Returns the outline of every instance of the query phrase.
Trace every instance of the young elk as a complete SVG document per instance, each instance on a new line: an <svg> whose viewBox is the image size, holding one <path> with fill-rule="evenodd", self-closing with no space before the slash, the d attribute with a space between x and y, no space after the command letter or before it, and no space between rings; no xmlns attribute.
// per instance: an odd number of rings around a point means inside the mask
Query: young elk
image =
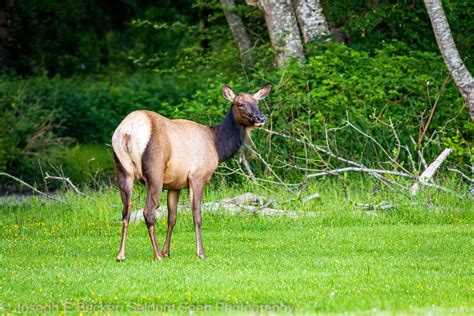
<svg viewBox="0 0 474 316"><path fill-rule="evenodd" d="M245 141L249 130L263 125L266 119L259 108L259 101L265 98L271 90L271 86L266 86L253 94L242 93L236 96L229 86L224 85L222 89L223 96L233 103L221 124L213 126L205 126L189 120L170 120L154 112L143 110L132 112L122 121L115 131L112 138L117 178L123 203L122 220L123 225L121 241L117 261L125 260L125 244L130 215L132 190L135 177L141 178L147 186L146 202L143 213L153 248L154 258L158 260L169 256L171 235L176 222L178 201L181 188L189 188L195 230L197 254L200 259L204 257L201 232L201 201L204 188L220 163L226 160L236 153ZM168 225L166 238L162 252L160 251L155 232L155 210L158 206L163 188L167 189Z"/></svg>

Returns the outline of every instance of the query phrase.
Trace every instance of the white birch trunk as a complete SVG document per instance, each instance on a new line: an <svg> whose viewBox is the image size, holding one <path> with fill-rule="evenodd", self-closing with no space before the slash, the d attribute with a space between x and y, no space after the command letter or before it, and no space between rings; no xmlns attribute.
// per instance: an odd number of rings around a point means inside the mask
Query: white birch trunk
<svg viewBox="0 0 474 316"><path fill-rule="evenodd" d="M324 39L328 38L330 32L319 0L294 0L295 11L299 26L305 43L307 43L313 40Z"/></svg>
<svg viewBox="0 0 474 316"><path fill-rule="evenodd" d="M440 0L424 0L425 5L432 24L433 29L439 49L443 57L445 63L453 79L461 93L469 110L471 120L474 120L474 78L473 78L464 64L459 54L452 36L446 16Z"/></svg>
<svg viewBox="0 0 474 316"><path fill-rule="evenodd" d="M258 0L258 6L264 13L265 18L272 45L276 52L276 63L278 67L284 67L290 58L294 57L302 61L304 60L303 45L299 31L297 22L294 11L293 5L291 0Z"/></svg>
<svg viewBox="0 0 474 316"><path fill-rule="evenodd" d="M250 65L250 66L254 64L254 60L251 55L250 50L252 48L252 44L249 36L246 30L242 20L239 15L235 11L236 9L234 0L220 0L227 22L232 33L234 39L238 47L241 57L242 62L246 65Z"/></svg>

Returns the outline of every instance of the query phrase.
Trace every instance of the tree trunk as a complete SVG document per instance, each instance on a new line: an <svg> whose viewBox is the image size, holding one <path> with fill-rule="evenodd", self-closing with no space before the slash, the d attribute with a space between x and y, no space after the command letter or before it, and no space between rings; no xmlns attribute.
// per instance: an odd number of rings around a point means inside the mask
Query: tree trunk
<svg viewBox="0 0 474 316"><path fill-rule="evenodd" d="M330 34L327 22L325 17L319 0L294 0L295 11L297 17L300 30L303 36L304 42L307 43L313 40L326 39Z"/></svg>
<svg viewBox="0 0 474 316"><path fill-rule="evenodd" d="M461 93L469 110L471 120L474 120L474 78L473 78L464 64L459 54L452 36L447 19L442 6L441 0L424 0L425 5L432 24L433 29L439 49L443 57L445 63L453 79Z"/></svg>
<svg viewBox="0 0 474 316"><path fill-rule="evenodd" d="M304 61L303 45L299 31L292 3L290 0L258 0L258 6L264 13L265 18L272 45L276 52L276 63L278 67L284 67L290 58L294 57L302 61Z"/></svg>
<svg viewBox="0 0 474 316"><path fill-rule="evenodd" d="M209 26L208 19L209 14L210 16L210 10L205 6L200 6L199 9L199 25L198 27L200 40L200 44L201 48L205 51L208 51L210 48L210 41L208 37L207 30Z"/></svg>
<svg viewBox="0 0 474 316"><path fill-rule="evenodd" d="M11 45L12 40L10 31L10 27L13 10L14 4L14 0L0 1L0 65L3 65L5 62L6 54L10 45Z"/></svg>
<svg viewBox="0 0 474 316"><path fill-rule="evenodd" d="M240 52L241 58L242 63L247 66L252 66L255 62L250 52L252 45L250 38L240 17L235 11L235 0L220 0L227 22Z"/></svg>

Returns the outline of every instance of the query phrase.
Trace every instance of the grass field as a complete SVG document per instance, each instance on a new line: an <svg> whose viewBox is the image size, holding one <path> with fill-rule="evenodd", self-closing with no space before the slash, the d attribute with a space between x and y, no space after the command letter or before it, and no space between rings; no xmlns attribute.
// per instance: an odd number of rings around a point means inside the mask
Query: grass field
<svg viewBox="0 0 474 316"><path fill-rule="evenodd" d="M458 200L438 192L427 204L427 197L422 195L417 201L398 199L400 206L393 210L379 211L377 217L370 217L350 205L334 187L321 185L322 199L296 210L296 203L285 206L297 211L325 210L321 216L295 219L284 217L263 218L255 215L231 215L205 213L203 217L203 236L207 259L196 259L192 217L188 212L180 212L171 245L171 258L158 262L152 260L152 249L143 223L131 225L127 242L127 260L122 263L115 262L120 236L120 209L118 193L113 190L91 194L85 199L66 194L67 204L45 202L35 198L22 202L9 199L1 201L0 248L0 312L87 311L111 312L148 311L188 312L203 310L216 313L261 311L338 313L347 312L393 312L449 314L474 314L472 262L472 234L473 200ZM207 201L230 196L240 189L223 189L217 193L207 192ZM160 245L165 238L165 218L157 223ZM361 193L351 198L366 198Z"/></svg>

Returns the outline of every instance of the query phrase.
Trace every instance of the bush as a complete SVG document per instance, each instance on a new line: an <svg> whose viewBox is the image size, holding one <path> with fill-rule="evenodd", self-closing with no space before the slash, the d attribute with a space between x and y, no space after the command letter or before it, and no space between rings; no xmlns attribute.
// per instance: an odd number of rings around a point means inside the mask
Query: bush
<svg viewBox="0 0 474 316"><path fill-rule="evenodd" d="M67 138L59 137L54 133L54 129L58 127L59 121L57 113L44 108L40 102L25 102L21 90L17 90L17 94L12 97L9 92L15 91L12 86L7 82L0 82L0 124L0 171L11 173L28 181L39 181L41 178L42 166L55 164L60 160L60 156L56 154L58 148L62 147L68 140ZM2 183L7 179L0 179Z"/></svg>
<svg viewBox="0 0 474 316"><path fill-rule="evenodd" d="M67 148L63 154L62 165L62 169L65 175L71 179L75 183L79 183L96 186L102 183L108 183L115 182L114 175L113 152L112 148L104 145L92 144L85 144L81 145L77 144L77 145Z"/></svg>
<svg viewBox="0 0 474 316"><path fill-rule="evenodd" d="M349 121L374 138L383 146L391 151L397 150L397 141L388 123L392 122L402 144L412 147L411 138L418 140L421 126L425 124L432 108L436 104L433 118L426 134L435 138L425 151L426 159L434 159L445 146L455 149L451 157L458 163L469 163L474 125L470 120L462 98L451 80L442 60L437 54L406 49L403 43L393 42L376 51L373 55L363 51L356 50L340 44L330 44L308 48L306 65L295 64L286 69L273 71L257 70L248 82L241 80L241 84L233 86L236 91L253 91L270 81L274 88L266 102L269 106L262 105L264 112L270 113L270 123L273 129L283 131L290 135L307 137L314 143L326 145L325 130L338 127ZM194 111L183 116L198 117L201 123L208 123L207 115L219 119L227 109L219 93L220 83L215 80L206 91L197 90L190 100L185 100L179 107ZM279 161L283 164L294 164L297 158L306 154L303 146L257 132L253 137L258 147L269 149L266 158L272 162ZM377 154L368 138L356 136L353 129L338 131L336 144L340 153L369 164L375 164ZM402 163L408 164L408 158L401 153ZM426 138L421 145L426 145Z"/></svg>
<svg viewBox="0 0 474 316"><path fill-rule="evenodd" d="M421 121L426 122L429 113L437 101L436 110L426 135L434 137L435 145L426 150L427 159L433 159L444 146L454 147L455 152L452 156L458 163L469 163L474 124L470 120L461 96L452 82L440 57L432 53L406 50L407 54L399 54L405 49L402 43L392 43L371 54L339 44L331 44L308 48L306 65L294 64L283 70L272 70L258 65L254 72L247 77L241 72L224 72L218 67L198 67L191 76L191 69L155 73L115 74L91 77L74 77L69 79L37 77L23 80L4 77L0 92L3 111L0 128L8 133L2 140L3 166L24 166L23 157L12 139L19 133L26 145L26 136L34 135L35 127L50 115L54 115L54 123L49 130L48 139L56 137L72 137L79 143L108 143L114 129L128 112L138 109L149 109L171 118L186 118L205 124L214 124L220 121L229 107L229 103L222 98L220 90L223 83L228 83L237 91L253 91L270 82L275 87L261 108L269 115L272 128L294 135L304 134L315 143L325 145L325 128L335 128L349 120L391 150L395 150L396 139L387 124L391 119L403 144L411 144L410 138L418 139ZM287 162L295 160L297 155L304 155L304 149L281 139L269 138L263 133L254 133L254 140L260 148L272 148L266 152L267 160ZM342 131L338 133L337 146L342 153L373 163L375 154L371 143L364 139L357 140L353 132ZM27 122L18 119L18 111L13 105L19 99L27 116L31 117L28 129L21 126ZM254 159L254 167L261 168ZM41 148L40 153L49 152Z"/></svg>

